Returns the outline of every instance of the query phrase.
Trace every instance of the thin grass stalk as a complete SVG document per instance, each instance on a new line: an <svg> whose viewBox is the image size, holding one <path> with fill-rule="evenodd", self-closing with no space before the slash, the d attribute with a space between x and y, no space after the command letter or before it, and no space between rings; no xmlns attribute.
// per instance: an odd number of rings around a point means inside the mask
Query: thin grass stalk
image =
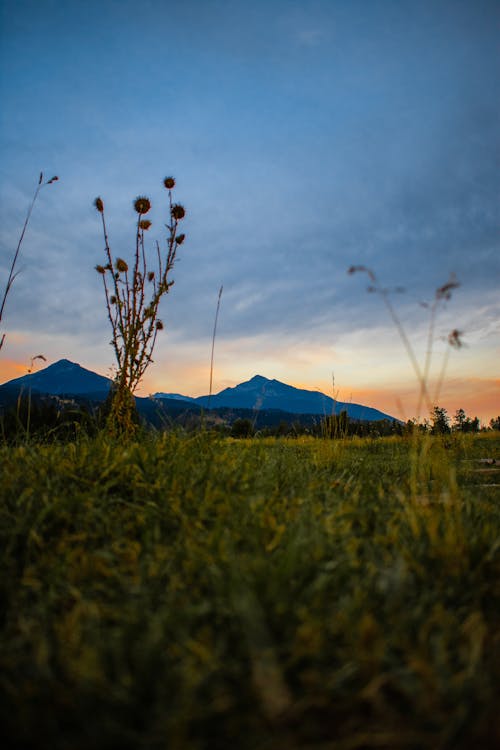
<svg viewBox="0 0 500 750"><path fill-rule="evenodd" d="M422 373L412 346L408 338L405 330L388 296L387 290L380 289L381 295L403 343L415 373L420 386L420 393L421 397L426 399L430 411L432 408L432 403L428 391L427 383ZM417 411L418 413L420 409L420 402Z"/></svg>
<svg viewBox="0 0 500 750"><path fill-rule="evenodd" d="M209 391L208 404L207 408L210 409L211 398L212 394L213 379L214 359L214 353L216 334L219 313L222 293L223 293L223 288L222 284L219 290L214 323L212 339L211 353L210 374Z"/></svg>
<svg viewBox="0 0 500 750"><path fill-rule="evenodd" d="M18 274L15 270L16 265L20 250L32 213L33 209L38 197L40 190L47 185L51 184L59 179L56 175L49 180L43 183L43 172L41 172L39 178L38 184L34 193L32 201L29 207L12 262L0 309L0 325L2 320L6 301L14 281ZM0 339L0 350L2 349L6 336L5 332Z"/></svg>
<svg viewBox="0 0 500 750"><path fill-rule="evenodd" d="M373 284L368 287L368 292L376 292L381 296L404 345L420 386L417 410L417 422L420 418L420 412L424 399L430 412L436 400L432 401L429 392L428 382L433 351L433 345L437 311L440 302L449 300L453 290L460 286L453 273L447 282L436 290L431 309L427 339L427 348L423 372L420 367L413 349L403 326L389 298L389 291L381 287L374 272L365 266L350 266L348 273L362 272L367 274ZM460 339L462 333L455 329L448 337L449 344L458 348L463 345ZM439 394L442 381L447 366L448 356L445 356L436 393Z"/></svg>

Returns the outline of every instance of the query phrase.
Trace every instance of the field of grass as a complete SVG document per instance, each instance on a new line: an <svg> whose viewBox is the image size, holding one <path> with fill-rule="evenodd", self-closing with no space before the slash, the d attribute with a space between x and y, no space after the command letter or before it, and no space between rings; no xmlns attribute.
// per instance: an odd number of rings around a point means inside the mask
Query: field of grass
<svg viewBox="0 0 500 750"><path fill-rule="evenodd" d="M101 437L63 445L0 447L0 530L2 629L0 660L1 722L10 747L58 750L194 750L200 748L251 750L484 749L500 746L500 472L480 459L500 459L500 435L494 434L370 440L230 440L203 433L189 437L170 433L123 446Z"/></svg>

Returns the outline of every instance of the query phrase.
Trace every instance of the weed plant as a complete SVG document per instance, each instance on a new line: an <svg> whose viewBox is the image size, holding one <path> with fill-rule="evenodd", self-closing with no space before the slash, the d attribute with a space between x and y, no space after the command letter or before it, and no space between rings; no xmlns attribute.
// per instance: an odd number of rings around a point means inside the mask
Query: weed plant
<svg viewBox="0 0 500 750"><path fill-rule="evenodd" d="M41 189L46 186L58 181L59 177L55 176L44 182L43 171L39 176L39 180L26 216L25 220L15 252L11 264L4 292L0 306L0 351L5 343L6 334L1 332L2 320L7 299L13 284L19 272L15 270L18 258L24 238L31 216L34 207Z"/></svg>
<svg viewBox="0 0 500 750"><path fill-rule="evenodd" d="M106 259L105 265L96 265L97 272L102 276L108 317L112 328L112 343L117 363L117 373L111 392L108 419L108 429L112 434L124 436L136 432L138 421L134 418L135 406L133 394L152 359L158 333L164 326L158 315L159 304L163 296L168 293L174 283L170 278L176 259L179 246L184 242L185 234L178 232L179 223L185 216L184 206L172 202L172 191L175 185L174 177L166 177L163 183L168 192L169 208L169 222L166 226L168 232L165 252L156 241L156 269L152 270L148 261L145 246L145 234L153 223L144 217L151 209L150 199L141 195L132 203L138 216L135 233L135 251L131 265L121 257L114 258L109 241L104 212L104 203L100 197L95 199L94 204L101 217Z"/></svg>
<svg viewBox="0 0 500 750"><path fill-rule="evenodd" d="M420 419L422 406L425 402L430 413L436 405L446 371L449 356L450 348L447 349L441 366L434 395L430 394L429 382L435 334L436 320L440 306L451 299L452 292L460 286L454 275L450 277L449 281L436 289L431 303L422 302L421 306L429 310L429 322L427 336L427 348L423 367L419 364L416 354L409 337L391 300L391 292L404 292L404 287L397 287L393 290L383 287L373 270L363 265L353 265L348 270L349 275L360 272L367 275L370 281L367 291L379 295L382 300L401 339L416 376L419 386L418 402L416 420ZM460 348L462 344L462 332L455 328L448 336L448 343L451 348Z"/></svg>
<svg viewBox="0 0 500 750"><path fill-rule="evenodd" d="M0 526L2 636L0 650L0 716L8 748L79 750L108 748L190 750L208 748L342 750L400 749L411 750L490 750L499 744L500 624L499 476L478 460L500 456L500 436L453 434L445 437L332 440L222 440L207 432L188 437L173 432L124 444L104 435L64 445L1 447ZM421 453L414 467L415 440Z"/></svg>

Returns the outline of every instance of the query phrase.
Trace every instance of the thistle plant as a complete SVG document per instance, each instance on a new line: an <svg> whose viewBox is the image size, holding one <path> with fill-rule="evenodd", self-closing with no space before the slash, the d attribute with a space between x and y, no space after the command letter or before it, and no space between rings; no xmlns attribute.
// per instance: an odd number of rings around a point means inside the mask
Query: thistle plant
<svg viewBox="0 0 500 750"><path fill-rule="evenodd" d="M19 272L15 270L20 250L31 215L35 204L41 189L46 186L58 181L59 177L55 176L45 182L43 172L40 171L39 180L26 216L17 247L12 260L9 274L0 307L0 327L7 298L14 282ZM5 341L6 334L0 332L0 351Z"/></svg>
<svg viewBox="0 0 500 750"><path fill-rule="evenodd" d="M174 177L166 177L162 183L168 192L169 221L166 225L167 232L166 247L162 248L156 240L156 254L153 271L145 246L145 234L153 224L145 217L151 209L151 201L145 196L138 196L132 204L137 215L134 256L130 264L123 258L114 256L111 249L106 225L103 200L99 197L95 199L94 205L101 217L105 248L105 265L96 265L96 270L102 277L108 317L112 328L112 344L117 362L117 373L111 391L110 411L108 417L108 428L112 433L122 435L135 431L134 415L135 405L133 394L151 361L158 334L164 327L162 320L158 317L159 305L162 297L169 292L174 282L169 278L176 260L178 248L184 242L185 234L178 232L179 224L185 216L184 206L173 202L172 191L175 186Z"/></svg>

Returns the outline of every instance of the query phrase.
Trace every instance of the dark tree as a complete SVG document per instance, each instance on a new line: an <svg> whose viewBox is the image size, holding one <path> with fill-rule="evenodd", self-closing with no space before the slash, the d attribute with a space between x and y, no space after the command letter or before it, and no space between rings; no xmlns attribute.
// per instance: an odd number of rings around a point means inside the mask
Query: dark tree
<svg viewBox="0 0 500 750"><path fill-rule="evenodd" d="M237 438L241 438L252 437L254 434L254 428L252 422L248 419L236 419L232 426L231 431L231 437Z"/></svg>
<svg viewBox="0 0 500 750"><path fill-rule="evenodd" d="M431 413L431 433L434 435L445 434L449 434L450 430L449 417L446 409L441 407L435 406Z"/></svg>

